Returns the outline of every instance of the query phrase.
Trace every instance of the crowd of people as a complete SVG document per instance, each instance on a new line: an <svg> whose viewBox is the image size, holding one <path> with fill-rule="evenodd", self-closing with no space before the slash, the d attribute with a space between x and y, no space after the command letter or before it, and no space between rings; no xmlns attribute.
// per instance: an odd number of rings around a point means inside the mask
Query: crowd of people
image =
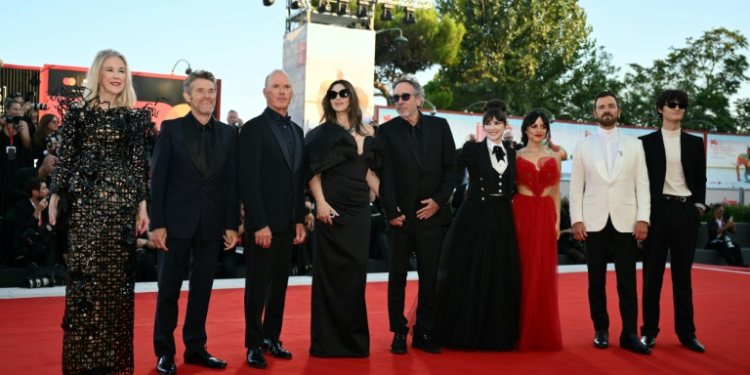
<svg viewBox="0 0 750 375"><path fill-rule="evenodd" d="M561 232L568 232L572 246L588 264L589 298L595 348L609 347L605 286L607 255L613 248L622 328L618 345L639 354L650 354L659 331L659 304L667 250L671 248L676 331L682 345L696 352L706 351L695 336L690 272L705 195L705 156L701 140L679 129L689 101L683 90L665 90L654 105L664 127L638 139L619 132L616 125L621 112L615 93L603 91L593 99L599 132L577 143L572 168L569 207L563 210L560 194L561 152L549 146L552 127L544 112L532 111L523 118L520 145L508 138L506 104L498 99L487 102L482 120L485 140L468 142L457 152L447 120L420 112L425 90L415 78L403 75L392 84L392 98L399 116L379 126L364 123L355 88L345 79L332 82L323 100L321 124L306 136L287 111L294 94L290 77L281 69L269 73L262 91L268 108L243 124L234 110L227 125L213 117L217 95L216 78L206 70L193 71L185 80L183 97L192 110L184 117L164 121L152 147L145 136L153 127L149 108L133 108L136 100L127 58L112 49L99 52L90 68L83 97L61 98L62 130L56 116L44 115L34 135L21 115L23 103L7 101L1 145L16 148L15 160L7 153L1 176L9 178L36 157L42 166L23 183L24 196L15 207L25 226L60 234L51 243L65 242L67 277L63 343L63 373L133 374L134 287L137 275L158 279L153 342L157 373L176 374L175 341L181 285L186 276L190 285L183 329L184 363L223 369L228 363L208 353L205 325L218 262L231 274L242 261L246 267L244 296L246 365L266 369L268 356L286 360L293 358L281 341L286 291L293 257L303 273L312 266L310 355L318 357L367 357L371 351L365 296L367 259L374 250L389 259L388 307L392 354L408 354L409 317L404 314L407 271L415 264L419 279L411 347L437 355L444 347L477 350L559 351L563 348L557 293L557 252ZM638 336L635 265L639 240L644 247L643 325ZM55 262L56 256L33 247L21 256L43 264ZM717 212L715 238L734 227L720 220ZM293 250L307 242L312 250ZM457 205L455 191L463 185Z"/></svg>

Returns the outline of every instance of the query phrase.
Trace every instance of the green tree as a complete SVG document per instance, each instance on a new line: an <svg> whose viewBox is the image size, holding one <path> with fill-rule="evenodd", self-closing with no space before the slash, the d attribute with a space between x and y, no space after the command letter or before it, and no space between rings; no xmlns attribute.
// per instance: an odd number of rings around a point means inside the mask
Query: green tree
<svg viewBox="0 0 750 375"><path fill-rule="evenodd" d="M557 119L591 122L595 121L593 114L593 100L598 92L609 90L619 96L624 84L617 77L620 70L612 64L612 56L601 46L596 46L596 40L587 40L577 52L576 60L568 70L563 74L555 85L550 85L549 91L551 96L547 105L555 114Z"/></svg>
<svg viewBox="0 0 750 375"><path fill-rule="evenodd" d="M415 73L427 69L436 64L443 66L450 66L458 62L461 42L466 32L464 26L458 23L449 15L440 16L435 9L422 9L415 12L417 22L413 24L402 24L404 13L403 9L394 9L394 21L380 21L381 8L377 6L374 18L376 31L391 28L400 28L403 32L403 36L408 39L408 43L399 43L394 38L399 35L397 31L387 31L376 35L375 64L375 86L387 98L389 105L391 101L387 85L403 73Z"/></svg>
<svg viewBox="0 0 750 375"><path fill-rule="evenodd" d="M663 89L674 88L681 89L687 92L690 98L690 107L683 124L686 129L709 130L710 126L706 122L714 123L720 131L737 131L736 121L730 109L730 96L738 92L741 82L748 79L746 73L749 66L747 59L740 51L748 48L748 40L737 31L730 31L724 28L707 31L699 39L687 38L685 47L679 48L671 47L668 56L662 60L656 60L651 67L644 67L637 64L630 64L632 71L625 75L625 84L628 90L624 111L631 113L634 124L654 126L659 124L654 103L656 98ZM700 120L693 123L689 120Z"/></svg>
<svg viewBox="0 0 750 375"><path fill-rule="evenodd" d="M576 60L577 52L591 31L587 26L585 12L573 0L435 0L443 17L451 16L466 27L467 32L461 43L461 55L457 64L441 67L441 85L453 93L452 109L460 110L470 103L495 97L506 101L511 113L521 114L531 108L546 104L551 101L550 87L556 84Z"/></svg>

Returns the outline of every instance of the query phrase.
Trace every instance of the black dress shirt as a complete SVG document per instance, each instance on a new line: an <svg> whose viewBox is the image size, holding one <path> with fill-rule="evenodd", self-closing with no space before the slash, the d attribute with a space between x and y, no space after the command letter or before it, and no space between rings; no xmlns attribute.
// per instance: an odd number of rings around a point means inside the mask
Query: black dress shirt
<svg viewBox="0 0 750 375"><path fill-rule="evenodd" d="M194 117L190 115L195 131L195 136L197 141L199 154L205 163L206 167L208 167L210 163L210 159L213 152L214 138L214 122L213 117L210 118L207 124L203 125Z"/></svg>
<svg viewBox="0 0 750 375"><path fill-rule="evenodd" d="M421 155L421 150L422 146L421 142L422 134L422 116L419 112L419 119L416 124L412 126L408 121L404 120L409 126L412 142L417 153L417 155Z"/></svg>
<svg viewBox="0 0 750 375"><path fill-rule="evenodd" d="M278 125L283 138L285 139L290 157L291 160L294 160L294 137L291 120L290 116L281 116L278 112L271 110L271 115Z"/></svg>

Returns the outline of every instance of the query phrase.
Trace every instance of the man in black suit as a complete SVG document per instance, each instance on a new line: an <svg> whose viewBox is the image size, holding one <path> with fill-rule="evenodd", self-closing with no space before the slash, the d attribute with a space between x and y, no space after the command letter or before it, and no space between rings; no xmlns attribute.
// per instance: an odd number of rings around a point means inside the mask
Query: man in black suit
<svg viewBox="0 0 750 375"><path fill-rule="evenodd" d="M671 254L671 270L674 300L675 330L682 345L694 351L704 352L705 348L696 340L692 296L691 272L700 222L700 215L705 211L706 179L706 161L703 138L688 134L680 129L680 123L688 106L688 94L680 90L666 90L657 97L656 106L658 116L663 119L662 129L641 137L649 175L651 200L650 233L644 243L643 266L643 324L641 331L643 343L650 347L655 346L655 339L659 332L660 298L668 250Z"/></svg>
<svg viewBox="0 0 750 375"><path fill-rule="evenodd" d="M714 217L708 220L707 224L708 240L704 248L708 249L717 250L729 265L743 267L748 267L743 258L740 246L727 235L727 232L732 233L736 232L735 224L732 217L725 221L723 217L724 213L724 208L722 204L717 204L712 207Z"/></svg>
<svg viewBox="0 0 750 375"><path fill-rule="evenodd" d="M47 196L49 192L45 181L40 178L32 177L25 182L23 188L27 198L16 202L14 206L15 212L15 218L13 246L16 254L25 258L26 264L44 267L53 265L55 258L54 236L49 225L48 213L46 209L48 205Z"/></svg>
<svg viewBox="0 0 750 375"><path fill-rule="evenodd" d="M418 304L412 346L431 353L441 353L441 348L432 335L435 318L437 270L445 226L450 223L451 214L448 202L456 183L455 145L449 125L444 119L422 114L419 110L424 98L424 90L415 78L403 75L393 85L393 101L400 116L381 125L379 136L386 145L381 181L380 195L389 225L389 241L391 249L388 292L390 328L394 335L391 351L396 354L406 353L407 320L404 314L404 295L410 254L416 253L419 279Z"/></svg>
<svg viewBox="0 0 750 375"><path fill-rule="evenodd" d="M306 235L304 220L305 215L303 189L303 133L301 128L291 121L287 111L293 95L291 80L283 70L275 70L267 77L263 93L267 101L267 107L263 113L244 124L240 132L239 151L240 190L245 212L246 248L245 252L247 268L245 298L245 345L247 349L247 362L250 367L263 368L267 366L263 351L268 349L275 358L291 359L292 354L281 346L280 337L293 245L304 242Z"/></svg>
<svg viewBox="0 0 750 375"><path fill-rule="evenodd" d="M211 368L225 368L227 363L210 355L205 348L207 340L205 326L218 254L223 243L225 251L236 246L239 217L239 201L237 189L237 136L234 128L213 118L213 113L216 102L216 80L210 72L199 70L190 74L184 82L184 97L192 110L184 117L163 122L155 146L152 160L151 197L150 211L152 239L158 250L158 292L154 332L154 350L158 358L157 372L161 374L176 374L174 356L176 351L173 333L177 325L179 295L184 274L190 269L190 285L186 315L183 330L183 338L186 348L184 358L186 364L197 364Z"/></svg>

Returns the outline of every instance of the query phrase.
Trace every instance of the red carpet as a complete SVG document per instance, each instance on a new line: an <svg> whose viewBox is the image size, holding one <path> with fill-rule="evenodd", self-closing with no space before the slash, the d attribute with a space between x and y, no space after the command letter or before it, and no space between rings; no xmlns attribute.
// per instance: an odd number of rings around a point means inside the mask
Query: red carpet
<svg viewBox="0 0 750 375"><path fill-rule="evenodd" d="M269 368L265 370L251 369L244 364L243 289L218 290L214 292L209 315L209 352L229 362L226 371L208 370L182 363L181 324L176 332L178 343L178 374L214 373L237 374L492 374L500 373L517 374L626 374L639 373L664 374L750 374L747 343L750 335L750 274L740 269L720 267L716 269L694 268L694 298L696 314L697 336L707 349L705 354L695 353L681 347L673 330L672 294L668 270L662 298L662 331L652 356L641 356L621 349L615 345L606 350L595 349L592 344L593 330L588 311L586 273L560 274L560 306L565 350L556 353L482 352L446 351L438 356L411 349L407 355L393 356L388 350L392 336L388 331L386 297L386 283L370 283L367 290L371 336L371 357L364 359L321 359L309 357L310 286L289 287L285 323L282 335L284 346L292 351L294 359L290 361L269 358ZM60 374L62 331L59 326L63 309L63 298L45 298L0 300L0 361L2 374ZM136 298L136 374L155 374L155 360L151 342L155 304L155 293L139 293ZM608 281L609 310L612 323L610 334L615 340L619 336L620 326L613 272L609 272ZM407 300L411 301L416 291L416 282L409 282ZM180 320L184 317L186 297L183 293Z"/></svg>

